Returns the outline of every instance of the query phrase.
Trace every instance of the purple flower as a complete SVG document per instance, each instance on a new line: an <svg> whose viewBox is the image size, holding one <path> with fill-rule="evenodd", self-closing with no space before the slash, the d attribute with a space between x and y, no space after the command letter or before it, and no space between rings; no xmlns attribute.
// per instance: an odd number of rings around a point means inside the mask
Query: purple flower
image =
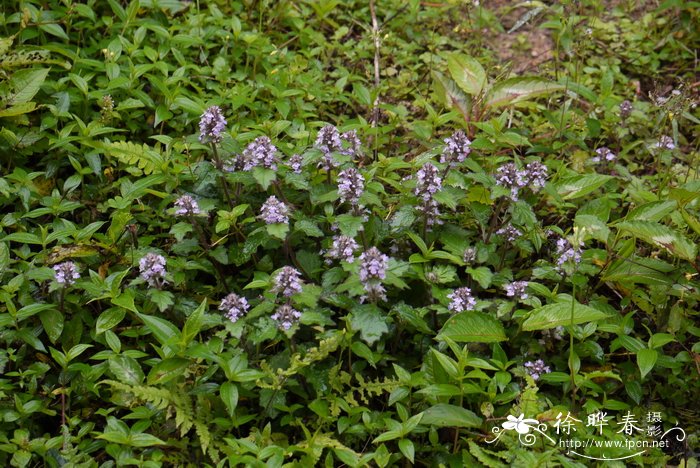
<svg viewBox="0 0 700 468"><path fill-rule="evenodd" d="M147 281L150 287L161 288L165 283L166 267L166 260L163 256L153 253L149 253L140 259L139 264L140 273L142 278Z"/></svg>
<svg viewBox="0 0 700 468"><path fill-rule="evenodd" d="M55 274L55 279L57 283L61 284L65 287L71 286L76 280L80 278L80 275L75 264L71 261L68 261L55 265L53 267Z"/></svg>
<svg viewBox="0 0 700 468"><path fill-rule="evenodd" d="M454 132L452 136L447 138L444 140L445 144L440 160L441 163L448 163L452 167L456 166L456 164L464 161L471 152L471 147L470 149L471 142L463 131L459 130Z"/></svg>
<svg viewBox="0 0 700 468"><path fill-rule="evenodd" d="M416 195L425 201L432 199L433 195L441 189L442 181L438 174L438 170L434 165L427 163L416 173L416 186L414 190L415 195Z"/></svg>
<svg viewBox="0 0 700 468"><path fill-rule="evenodd" d="M294 173L300 174L301 172L302 167L303 157L297 154L295 154L290 157L287 163L287 165L291 168Z"/></svg>
<svg viewBox="0 0 700 468"><path fill-rule="evenodd" d="M381 280L385 279L388 266L389 257L383 254L374 246L369 249L360 256L360 262L359 277L367 294L360 299L362 300L369 299L372 303L380 300L386 300L385 289L382 284Z"/></svg>
<svg viewBox="0 0 700 468"><path fill-rule="evenodd" d="M342 143L340 134L337 128L332 125L326 125L318 132L316 141L313 145L327 155L333 152L340 152L342 149Z"/></svg>
<svg viewBox="0 0 700 468"><path fill-rule="evenodd" d="M268 169L277 170L277 164L278 160L277 155L277 149L272 143L270 139L266 136L260 136L248 145L244 150L242 154L243 166L243 170L250 170L254 167L259 166Z"/></svg>
<svg viewBox="0 0 700 468"><path fill-rule="evenodd" d="M457 289L446 297L451 300L447 308L450 310L457 313L474 309L476 305L476 299L472 296L470 287L463 287Z"/></svg>
<svg viewBox="0 0 700 468"><path fill-rule="evenodd" d="M249 308L249 305L246 298L233 293L229 293L221 302L219 308L229 320L234 323L240 318L246 314Z"/></svg>
<svg viewBox="0 0 700 468"><path fill-rule="evenodd" d="M529 374L536 382L542 374L550 373L551 369L547 366L545 364L543 360L539 359L533 362L529 361L524 363L524 366Z"/></svg>
<svg viewBox="0 0 700 468"><path fill-rule="evenodd" d="M355 259L354 255L359 246L355 240L351 237L343 235L335 235L333 239L332 247L326 253L326 257L333 259L343 260L349 263L353 263Z"/></svg>
<svg viewBox="0 0 700 468"><path fill-rule="evenodd" d="M201 116L199 125L200 131L199 141L203 143L210 141L214 143L219 143L222 138L221 133L226 129L227 122L218 106L211 106Z"/></svg>
<svg viewBox="0 0 700 468"><path fill-rule="evenodd" d="M289 219L289 210L287 206L273 195L268 198L261 208L261 213L259 218L268 224L288 223Z"/></svg>
<svg viewBox="0 0 700 468"><path fill-rule="evenodd" d="M429 228L436 224L441 224L444 222L438 218L440 217L439 205L437 201L433 199L428 200L423 200L418 207L418 211L422 213L424 217L426 225Z"/></svg>
<svg viewBox="0 0 700 468"><path fill-rule="evenodd" d="M499 235L504 236L508 242L513 242L523 235L517 228L516 229L513 225L509 224L508 225L496 231L496 234Z"/></svg>
<svg viewBox="0 0 700 468"><path fill-rule="evenodd" d="M196 215L201 213L200 209L196 200L192 197L188 195L183 195L176 200L174 204L177 208L175 215L179 216L183 216Z"/></svg>
<svg viewBox="0 0 700 468"><path fill-rule="evenodd" d="M276 311L271 317L273 320L277 321L280 328L284 330L289 330L294 324L298 322L301 317L301 313L288 304L285 304L278 307Z"/></svg>
<svg viewBox="0 0 700 468"><path fill-rule="evenodd" d="M302 291L302 287L300 279L300 272L291 266L284 266L275 277L273 286L270 292L279 293L286 297L290 297L293 295Z"/></svg>
<svg viewBox="0 0 700 468"><path fill-rule="evenodd" d="M671 150L675 149L676 147L672 138L666 135L662 135L659 140L654 146L658 148L664 149Z"/></svg>
<svg viewBox="0 0 700 468"><path fill-rule="evenodd" d="M564 265L569 262L576 264L580 263L581 259L581 251L580 246L576 247L571 244L568 239L563 238L557 239L556 248L556 257L557 269L561 270Z"/></svg>
<svg viewBox="0 0 700 468"><path fill-rule="evenodd" d="M625 119L630 116L633 108L632 103L628 100L624 100L619 106L620 113L621 119Z"/></svg>
<svg viewBox="0 0 700 468"><path fill-rule="evenodd" d="M342 171L338 175L338 194L339 192L341 202L347 202L353 205L357 205L364 189L364 178L357 169L351 167Z"/></svg>
<svg viewBox="0 0 700 468"><path fill-rule="evenodd" d="M532 190L536 192L540 189L543 188L546 182L548 170L547 167L538 161L533 161L528 163L524 172L523 170L527 185L531 187Z"/></svg>
<svg viewBox="0 0 700 468"><path fill-rule="evenodd" d="M341 140L345 142L347 147L343 152L345 154L350 156L354 156L359 154L361 150L361 142L355 129L350 131L346 132L341 135Z"/></svg>
<svg viewBox="0 0 700 468"><path fill-rule="evenodd" d="M592 158L593 162L597 163L603 160L610 161L615 160L616 156L608 147L602 147L595 150L596 156Z"/></svg>
<svg viewBox="0 0 700 468"><path fill-rule="evenodd" d="M498 168L496 176L496 184L510 190L512 195L510 197L512 201L518 201L519 197L519 190L527 185L528 181L528 172L518 170L514 162L511 162L504 164Z"/></svg>
<svg viewBox="0 0 700 468"><path fill-rule="evenodd" d="M514 281L516 282L509 283L504 286L504 288L508 297L515 297L521 300L525 300L529 297L526 291L529 282L523 281Z"/></svg>

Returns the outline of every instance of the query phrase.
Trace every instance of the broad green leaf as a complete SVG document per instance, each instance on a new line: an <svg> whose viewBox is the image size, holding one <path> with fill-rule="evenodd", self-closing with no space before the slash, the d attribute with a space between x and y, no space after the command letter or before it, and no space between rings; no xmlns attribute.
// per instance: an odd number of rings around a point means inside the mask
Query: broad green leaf
<svg viewBox="0 0 700 468"><path fill-rule="evenodd" d="M147 447L155 445L168 445L164 441L150 434L142 433L133 433L129 436L127 445L135 447Z"/></svg>
<svg viewBox="0 0 700 468"><path fill-rule="evenodd" d="M144 378L144 374L140 366L136 360L126 355L119 355L109 359L109 366L110 370L118 381L131 385L140 385Z"/></svg>
<svg viewBox="0 0 700 468"><path fill-rule="evenodd" d="M602 281L612 281L626 283L632 283L654 285L670 285L674 282L672 272L677 269L673 265L660 260L634 256L620 259L611 264L602 277Z"/></svg>
<svg viewBox="0 0 700 468"><path fill-rule="evenodd" d="M31 112L36 109L36 102L26 102L24 103L17 104L7 109L0 110L0 117L13 117Z"/></svg>
<svg viewBox="0 0 700 468"><path fill-rule="evenodd" d="M486 85L487 81L486 73L478 61L472 57L458 53L452 53L447 56L448 68L453 80L466 93L472 95L476 95L480 94Z"/></svg>
<svg viewBox="0 0 700 468"><path fill-rule="evenodd" d="M649 349L645 348L637 351L637 363L640 370L641 375L642 379L652 370L656 363L658 358L658 352L654 349Z"/></svg>
<svg viewBox="0 0 700 468"><path fill-rule="evenodd" d="M697 255L697 246L682 235L667 226L658 223L647 221L627 221L616 224L616 227L620 230L653 245L664 248L672 254L689 261L694 261Z"/></svg>
<svg viewBox="0 0 700 468"><path fill-rule="evenodd" d="M11 82L13 91L9 96L6 102L12 105L29 102L37 93L48 75L49 69L27 69L17 71L12 75Z"/></svg>
<svg viewBox="0 0 700 468"><path fill-rule="evenodd" d="M456 342L480 342L485 343L503 341L507 339L502 323L492 316L481 312L471 311L467 311L455 315L447 320L436 339L441 340L448 338Z"/></svg>
<svg viewBox="0 0 700 468"><path fill-rule="evenodd" d="M118 306L133 312L138 312L135 305L134 300L134 292L130 289L126 289L116 297L111 298L111 303Z"/></svg>
<svg viewBox="0 0 700 468"><path fill-rule="evenodd" d="M561 195L564 200L570 200L584 196L594 191L613 178L612 176L597 174L588 174L586 175L576 176L565 179L556 184L557 192Z"/></svg>
<svg viewBox="0 0 700 468"><path fill-rule="evenodd" d="M548 94L565 89L565 86L536 77L515 77L496 83L490 90L487 96L486 103L486 107L496 107L510 105L530 99L537 96Z"/></svg>
<svg viewBox="0 0 700 468"><path fill-rule="evenodd" d="M182 335L181 344L185 347L189 344L200 331L204 322L204 314L207 304L207 299L205 298L191 315L187 319L183 328Z"/></svg>
<svg viewBox="0 0 700 468"><path fill-rule="evenodd" d="M447 404L437 404L424 411L421 421L422 424L431 425L441 427L480 427L482 423L482 419L472 412L459 406Z"/></svg>
<svg viewBox="0 0 700 468"><path fill-rule="evenodd" d="M457 110L467 119L471 111L471 100L451 79L436 71L432 72L437 94L447 108L454 108Z"/></svg>
<svg viewBox="0 0 700 468"><path fill-rule="evenodd" d="M543 330L572 324L580 324L603 319L607 317L607 314L591 307L575 302L573 306L573 321L572 318L572 303L570 299L564 301L546 305L532 310L531 314L524 322L522 327L524 331Z"/></svg>
<svg viewBox="0 0 700 468"><path fill-rule="evenodd" d="M398 443L400 450L405 457L412 463L414 463L415 449L413 442L409 439L401 439Z"/></svg>
<svg viewBox="0 0 700 468"><path fill-rule="evenodd" d="M187 359L174 357L165 359L157 363L150 371L147 379L148 385L163 384L179 377L183 376L185 371L190 364L190 360Z"/></svg>
<svg viewBox="0 0 700 468"><path fill-rule="evenodd" d="M262 188L263 190L267 190L273 181L274 182L276 179L276 171L258 166L252 168L252 174L254 178Z"/></svg>
<svg viewBox="0 0 700 468"><path fill-rule="evenodd" d="M379 339L383 334L388 332L388 327L386 323L386 314L377 307L371 304L364 304L356 307L352 309L350 317L350 324L353 329L359 331L362 339L370 345Z"/></svg>
<svg viewBox="0 0 700 468"><path fill-rule="evenodd" d="M220 390L220 395L222 400L226 406L229 416L233 416L235 414L235 410L238 404L239 395L238 388L234 383L230 382L226 382L221 385Z"/></svg>
<svg viewBox="0 0 700 468"><path fill-rule="evenodd" d="M274 223L272 224L267 224L265 227L268 234L272 237L282 240L286 239L287 234L289 231L289 225L286 223Z"/></svg>
<svg viewBox="0 0 700 468"><path fill-rule="evenodd" d="M45 332L46 332L52 344L55 344L63 331L64 323L64 317L62 313L54 308L40 312L39 315L40 319Z"/></svg>
<svg viewBox="0 0 700 468"><path fill-rule="evenodd" d="M647 203L639 206L630 211L625 218L626 221L631 221L635 220L642 221L652 221L654 222L659 221L674 211L677 207L677 203L674 199L669 201L659 201Z"/></svg>
<svg viewBox="0 0 700 468"><path fill-rule="evenodd" d="M144 323L145 325L162 345L167 345L176 341L181 341L181 334L178 328L167 320L147 314L137 313L139 317Z"/></svg>

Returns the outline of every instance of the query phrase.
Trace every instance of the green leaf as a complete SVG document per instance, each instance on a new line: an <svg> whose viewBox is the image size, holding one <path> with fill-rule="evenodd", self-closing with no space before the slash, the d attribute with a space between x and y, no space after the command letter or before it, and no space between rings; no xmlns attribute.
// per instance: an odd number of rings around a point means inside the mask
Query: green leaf
<svg viewBox="0 0 700 468"><path fill-rule="evenodd" d="M174 342L183 340L181 334L177 327L165 319L145 314L137 313L138 317L143 321L145 325L162 345L168 345Z"/></svg>
<svg viewBox="0 0 700 468"><path fill-rule="evenodd" d="M342 234L348 236L352 237L356 237L363 225L363 217L353 216L349 214L343 214L336 217L336 221L339 229Z"/></svg>
<svg viewBox="0 0 700 468"><path fill-rule="evenodd" d="M37 93L48 75L49 69L29 69L17 71L13 74L11 80L13 91L7 99L5 105L10 104L12 105L29 102Z"/></svg>
<svg viewBox="0 0 700 468"><path fill-rule="evenodd" d="M415 448L413 442L408 439L401 439L398 444L400 450L405 457L408 458L411 463L414 463Z"/></svg>
<svg viewBox="0 0 700 468"><path fill-rule="evenodd" d="M164 441L150 434L142 433L132 433L128 438L127 446L128 445L135 447L147 447L155 445L168 445Z"/></svg>
<svg viewBox="0 0 700 468"><path fill-rule="evenodd" d="M443 341L448 338L456 342L479 342L486 343L502 341L507 339L502 323L495 318L482 312L470 311L467 311L457 314L447 320L436 339Z"/></svg>
<svg viewBox="0 0 700 468"><path fill-rule="evenodd" d="M184 375L185 371L190 364L190 360L183 358L176 358L167 358L157 363L149 372L147 380L148 385L163 384Z"/></svg>
<svg viewBox="0 0 700 468"><path fill-rule="evenodd" d="M664 248L674 255L689 261L694 261L697 255L697 245L693 243L679 233L664 225L657 223L646 221L626 221L616 224L618 229L634 236L650 244Z"/></svg>
<svg viewBox="0 0 700 468"><path fill-rule="evenodd" d="M448 70L456 84L466 93L472 95L476 95L480 94L486 85L487 81L486 73L478 61L472 57L457 53L450 53L447 57Z"/></svg>
<svg viewBox="0 0 700 468"><path fill-rule="evenodd" d="M238 388L234 383L230 382L226 382L221 385L220 390L220 395L222 400L226 406L229 416L233 416L235 414L235 410L238 404L239 395Z"/></svg>
<svg viewBox="0 0 700 468"><path fill-rule="evenodd" d="M637 363L640 370L641 375L642 379L652 370L656 363L658 358L658 352L654 349L649 349L645 348L637 351Z"/></svg>
<svg viewBox="0 0 700 468"><path fill-rule="evenodd" d="M432 71L432 75L436 86L436 91L439 97L447 108L454 108L457 110L467 119L471 110L471 99L457 86L455 82L436 71Z"/></svg>
<svg viewBox="0 0 700 468"><path fill-rule="evenodd" d="M421 421L422 424L431 425L441 427L480 427L482 424L482 419L472 412L459 406L447 404L437 404L424 411Z"/></svg>
<svg viewBox="0 0 700 468"><path fill-rule="evenodd" d="M122 292L116 297L111 298L111 303L118 306L133 312L138 312L135 306L134 299L134 293L132 289L127 289Z"/></svg>
<svg viewBox="0 0 700 468"><path fill-rule="evenodd" d="M576 176L565 179L556 184L557 190L564 200L570 200L584 196L594 191L613 178L612 176L597 174L588 174L586 175Z"/></svg>
<svg viewBox="0 0 700 468"><path fill-rule="evenodd" d="M673 200L668 201L659 201L647 203L639 206L630 211L625 218L626 221L631 221L635 220L642 221L652 221L654 222L659 221L674 211L677 207L677 201Z"/></svg>
<svg viewBox="0 0 700 468"><path fill-rule="evenodd" d="M467 268L466 271L474 280L478 282L480 286L484 289L488 288L491 284L493 276L493 274L488 267L483 266L475 269L471 268Z"/></svg>
<svg viewBox="0 0 700 468"><path fill-rule="evenodd" d="M315 222L307 219L303 219L296 222L294 227L296 231L301 231L305 234L310 237L324 237L324 233L318 226Z"/></svg>
<svg viewBox="0 0 700 468"><path fill-rule="evenodd" d="M252 174L254 178L262 188L263 190L267 190L271 183L276 180L276 173L274 170L256 166L252 168Z"/></svg>
<svg viewBox="0 0 700 468"><path fill-rule="evenodd" d="M109 360L109 369L118 381L131 385L140 385L144 378L144 374L140 366L136 360L126 355L117 355Z"/></svg>
<svg viewBox="0 0 700 468"><path fill-rule="evenodd" d="M286 223L275 223L273 224L267 224L265 227L268 234L272 237L282 240L286 239L287 234L289 231L289 225Z"/></svg>
<svg viewBox="0 0 700 468"><path fill-rule="evenodd" d="M61 25L56 23L45 23L38 26L43 31L49 34L65 40L70 40L68 36Z"/></svg>
<svg viewBox="0 0 700 468"><path fill-rule="evenodd" d="M565 86L536 77L515 77L500 82L494 85L490 90L487 96L486 103L486 107L496 107L515 104L520 102L525 101L537 96L548 94L565 89Z"/></svg>
<svg viewBox="0 0 700 468"><path fill-rule="evenodd" d="M530 315L523 324L523 331L543 330L572 324L572 304L571 299L547 305L532 310ZM607 314L591 307L575 302L573 306L573 324L579 324L603 319L607 318Z"/></svg>
<svg viewBox="0 0 700 468"><path fill-rule="evenodd" d="M62 313L54 308L40 312L39 315L40 319L45 332L46 332L52 344L55 344L58 339L61 335L64 325L64 317Z"/></svg>
<svg viewBox="0 0 700 468"><path fill-rule="evenodd" d="M181 341L183 348L187 346L200 331L204 322L204 314L207 304L207 299L205 298L193 313L188 317L183 329Z"/></svg>
<svg viewBox="0 0 700 468"><path fill-rule="evenodd" d="M351 327L355 330L359 330L361 338L370 345L379 339L381 335L388 332L388 328L385 315L379 308L371 304L357 306L351 310L350 321Z"/></svg>

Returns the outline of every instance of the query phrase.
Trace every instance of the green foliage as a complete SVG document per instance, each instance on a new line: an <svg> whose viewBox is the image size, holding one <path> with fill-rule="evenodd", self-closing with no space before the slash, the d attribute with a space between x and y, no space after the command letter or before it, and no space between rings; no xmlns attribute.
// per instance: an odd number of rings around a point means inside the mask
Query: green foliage
<svg viewBox="0 0 700 468"><path fill-rule="evenodd" d="M674 466L697 453L697 414L685 404L699 395L700 209L696 53L700 44L698 2L534 2L498 7L502 2L282 2L87 1L3 2L0 6L0 342L0 463L4 466L401 466L579 466L587 462L569 450L546 442L524 445L517 431L504 431L496 444L488 439L519 415L551 424L563 412L580 418L603 410L618 423L627 410L642 423L650 412L662 414L661 430L683 427L686 442L648 449L630 463ZM215 105L227 121L219 135L201 135L200 118ZM651 440L645 433L627 437L612 426L585 434L595 441ZM589 448L590 457L625 457L630 451ZM286 212L266 216L261 209L273 195ZM469 150L455 151L458 129L464 131Z"/></svg>

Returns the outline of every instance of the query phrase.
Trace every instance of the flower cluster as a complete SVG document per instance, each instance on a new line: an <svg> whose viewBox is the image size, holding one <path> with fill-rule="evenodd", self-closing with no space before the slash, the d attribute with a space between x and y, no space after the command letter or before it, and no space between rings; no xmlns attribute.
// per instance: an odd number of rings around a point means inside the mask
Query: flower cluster
<svg viewBox="0 0 700 468"><path fill-rule="evenodd" d="M672 150L676 148L676 147L672 138L666 135L663 135L654 146L658 148L669 150Z"/></svg>
<svg viewBox="0 0 700 468"><path fill-rule="evenodd" d="M200 214L201 212L197 202L194 198L189 195L183 195L176 200L174 204L177 209L175 212L175 215L180 216L187 216Z"/></svg>
<svg viewBox="0 0 700 468"><path fill-rule="evenodd" d="M342 152L345 154L351 156L355 156L359 154L361 150L361 142L357 134L356 130L349 130L351 131L345 132L341 135L341 139L346 143L347 148Z"/></svg>
<svg viewBox="0 0 700 468"><path fill-rule="evenodd" d="M277 170L277 164L278 160L277 153L278 151L276 147L267 136L260 136L248 145L244 150L241 156L243 170L250 170L254 167L259 166L268 169Z"/></svg>
<svg viewBox="0 0 700 468"><path fill-rule="evenodd" d="M336 127L332 125L325 125L318 133L315 141L314 146L325 154L342 151L342 142L340 133Z"/></svg>
<svg viewBox="0 0 700 468"><path fill-rule="evenodd" d="M525 169L519 170L513 162L506 163L499 167L495 176L496 184L510 190L511 194L510 197L512 201L518 201L519 197L519 193L522 188L529 186L535 192L544 187L547 177L547 167L538 161L532 161L526 165Z"/></svg>
<svg viewBox="0 0 700 468"><path fill-rule="evenodd" d="M448 309L456 313L474 309L476 305L476 299L472 296L470 287L462 287L457 289L447 296L450 301Z"/></svg>
<svg viewBox="0 0 700 468"><path fill-rule="evenodd" d="M463 262L467 264L469 264L473 263L476 259L477 252L475 248L471 247L464 249L463 256Z"/></svg>
<svg viewBox="0 0 700 468"><path fill-rule="evenodd" d="M261 208L261 213L258 217L267 224L288 223L289 219L289 210L287 206L273 195L268 198Z"/></svg>
<svg viewBox="0 0 700 468"><path fill-rule="evenodd" d="M139 268L141 277L148 282L149 286L152 287L161 288L165 282L166 268L165 270L166 260L161 254L149 253L140 259L139 264Z"/></svg>
<svg viewBox="0 0 700 468"><path fill-rule="evenodd" d="M452 167L456 166L456 164L464 161L471 152L471 142L463 131L459 130L454 132L452 136L447 138L444 140L445 144L440 160L441 163L447 163Z"/></svg>
<svg viewBox="0 0 700 468"><path fill-rule="evenodd" d="M542 330L542 337L538 341L543 347L549 342L554 341L559 341L563 340L563 335L565 330L563 326L558 326L551 329Z"/></svg>
<svg viewBox="0 0 700 468"><path fill-rule="evenodd" d="M424 214L426 226L431 226L435 224L440 224L438 202L432 197L442 188L442 181L438 174L438 170L432 163L425 163L416 175L416 185L414 192L421 200L418 210Z"/></svg>
<svg viewBox="0 0 700 468"><path fill-rule="evenodd" d="M515 228L512 224L508 224L508 225L496 231L496 234L504 237L509 242L513 242L523 235L517 228Z"/></svg>
<svg viewBox="0 0 700 468"><path fill-rule="evenodd" d="M621 119L625 119L630 116L633 108L632 103L628 100L624 100L619 106L620 114Z"/></svg>
<svg viewBox="0 0 700 468"><path fill-rule="evenodd" d="M80 278L80 275L75 264L71 261L67 261L53 266L55 277L56 282L66 287L70 286L75 283L76 280Z"/></svg>
<svg viewBox="0 0 700 468"><path fill-rule="evenodd" d="M385 279L388 266L389 257L381 253L375 246L361 254L360 259L359 277L368 296L363 296L360 300L369 299L372 303L381 300L386 300L385 289L382 285L381 280Z"/></svg>
<svg viewBox="0 0 700 468"><path fill-rule="evenodd" d="M218 143L223 139L221 133L226 129L227 122L218 106L211 106L201 116L199 125L200 131L199 141L203 143L209 142Z"/></svg>
<svg viewBox="0 0 700 468"><path fill-rule="evenodd" d="M299 174L301 173L303 158L302 156L298 154L293 154L289 159L287 163L287 165L291 168L294 173Z"/></svg>
<svg viewBox="0 0 700 468"><path fill-rule="evenodd" d="M277 308L275 312L271 317L273 320L277 321L280 328L284 330L289 330L294 324L298 322L301 317L301 313L288 304L283 304Z"/></svg>
<svg viewBox="0 0 700 468"><path fill-rule="evenodd" d="M616 155L607 147L602 147L595 150L596 156L592 158L593 162L597 163L603 160L609 161L613 161L616 159Z"/></svg>
<svg viewBox="0 0 700 468"><path fill-rule="evenodd" d="M329 264L331 259L343 260L349 263L353 263L355 259L354 255L359 246L355 240L351 237L343 235L337 235L333 237L332 247L325 254L328 259Z"/></svg>
<svg viewBox="0 0 700 468"><path fill-rule="evenodd" d="M533 362L529 361L524 363L524 366L534 381L538 380L541 375L552 372L551 371L550 367L545 365L544 361L540 359Z"/></svg>
<svg viewBox="0 0 700 468"><path fill-rule="evenodd" d="M230 321L235 323L240 318L247 313L249 306L247 299L234 293L229 293L221 302L219 308Z"/></svg>
<svg viewBox="0 0 700 468"><path fill-rule="evenodd" d="M323 154L322 159L317 166L328 171L332 170L340 164L333 158L332 153L337 153L349 156L354 156L360 153L361 147L361 142L355 129L341 134L335 126L331 125L325 125L318 133L313 147L319 149Z"/></svg>
<svg viewBox="0 0 700 468"><path fill-rule="evenodd" d="M509 283L504 286L504 288L508 297L515 297L521 300L525 300L529 297L526 291L528 285L528 281L514 281L516 282Z"/></svg>
<svg viewBox="0 0 700 468"><path fill-rule="evenodd" d="M338 194L339 192L341 202L347 202L354 206L358 204L360 198L364 190L364 178L357 169L351 167L342 171L338 175Z"/></svg>
<svg viewBox="0 0 700 468"><path fill-rule="evenodd" d="M271 290L274 293L280 293L286 297L290 297L293 295L302 291L302 287L300 279L300 272L296 269L290 266L284 266L274 278L274 284Z"/></svg>
<svg viewBox="0 0 700 468"><path fill-rule="evenodd" d="M559 238L556 243L556 258L557 269L561 270L564 265L569 262L576 264L580 263L581 259L581 251L580 246L573 246L571 242L565 238Z"/></svg>

